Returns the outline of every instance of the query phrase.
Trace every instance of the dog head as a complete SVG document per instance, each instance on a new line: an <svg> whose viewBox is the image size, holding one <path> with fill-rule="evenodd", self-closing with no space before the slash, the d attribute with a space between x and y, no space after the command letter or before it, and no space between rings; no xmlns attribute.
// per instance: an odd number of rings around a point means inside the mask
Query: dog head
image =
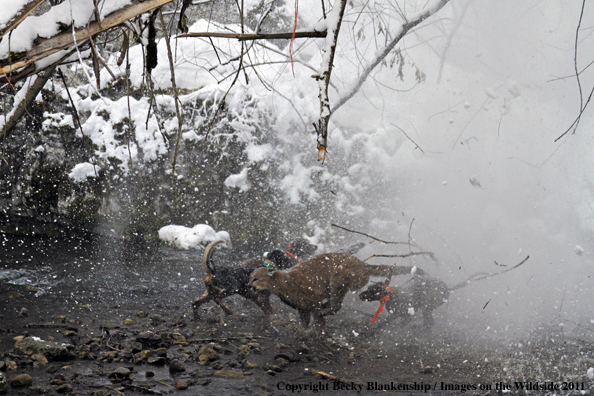
<svg viewBox="0 0 594 396"><path fill-rule="evenodd" d="M295 261L291 259L291 257L286 253L282 251L278 250L274 250L268 253L267 253L265 257L276 265L277 268L282 269L286 269L291 267Z"/></svg>
<svg viewBox="0 0 594 396"><path fill-rule="evenodd" d="M286 251L299 258L306 258L314 254L317 250L317 246L309 242L303 238L298 238L287 245L288 250Z"/></svg>
<svg viewBox="0 0 594 396"><path fill-rule="evenodd" d="M251 273L249 282L249 286L253 291L268 290L273 288L272 284L275 274L277 270L272 268L262 267L255 270Z"/></svg>
<svg viewBox="0 0 594 396"><path fill-rule="evenodd" d="M371 285L364 291L359 294L359 298L363 301L378 301L384 297L393 293L388 291L386 284L382 282L378 282Z"/></svg>

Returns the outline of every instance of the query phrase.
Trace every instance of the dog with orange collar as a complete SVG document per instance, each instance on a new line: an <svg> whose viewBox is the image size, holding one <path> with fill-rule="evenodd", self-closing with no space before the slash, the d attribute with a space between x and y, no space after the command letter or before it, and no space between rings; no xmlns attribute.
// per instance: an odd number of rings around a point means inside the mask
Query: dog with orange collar
<svg viewBox="0 0 594 396"><path fill-rule="evenodd" d="M406 287L391 287L382 282L372 284L364 291L359 294L359 298L364 301L380 301L380 306L372 320L372 324L376 321L380 313L386 310L392 315L391 320L398 318L403 318L403 325L405 325L413 319L414 315L420 312L422 313L424 327L431 327L434 323L433 314L433 310L445 303L449 297L451 289L441 280L428 276L424 276L414 275L410 286Z"/></svg>

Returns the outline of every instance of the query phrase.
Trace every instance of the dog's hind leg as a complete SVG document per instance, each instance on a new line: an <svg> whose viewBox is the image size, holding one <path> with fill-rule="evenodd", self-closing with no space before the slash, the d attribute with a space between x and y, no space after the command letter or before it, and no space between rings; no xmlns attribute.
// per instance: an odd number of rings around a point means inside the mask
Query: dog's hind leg
<svg viewBox="0 0 594 396"><path fill-rule="evenodd" d="M193 313L195 321L200 319L199 311L199 307L204 304L214 299L214 297L210 294L208 290L200 297L200 298L193 303Z"/></svg>
<svg viewBox="0 0 594 396"><path fill-rule="evenodd" d="M221 301L225 297L217 297L219 298L214 298L214 300L222 309L227 315L232 315L233 313L231 309Z"/></svg>

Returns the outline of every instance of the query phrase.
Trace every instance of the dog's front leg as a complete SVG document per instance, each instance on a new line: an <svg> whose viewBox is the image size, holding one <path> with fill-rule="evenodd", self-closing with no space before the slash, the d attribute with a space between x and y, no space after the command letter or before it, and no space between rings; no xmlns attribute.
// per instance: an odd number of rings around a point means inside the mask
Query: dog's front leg
<svg viewBox="0 0 594 396"><path fill-rule="evenodd" d="M274 310L270 303L270 291L261 291L255 294L251 293L248 297L258 305L266 315L274 314Z"/></svg>
<svg viewBox="0 0 594 396"><path fill-rule="evenodd" d="M311 312L309 311L302 310L298 310L299 316L303 327L306 328L309 326L311 316Z"/></svg>
<svg viewBox="0 0 594 396"><path fill-rule="evenodd" d="M325 328L325 320L323 315L322 315L318 312L312 312L313 322L313 329L315 334L320 336Z"/></svg>

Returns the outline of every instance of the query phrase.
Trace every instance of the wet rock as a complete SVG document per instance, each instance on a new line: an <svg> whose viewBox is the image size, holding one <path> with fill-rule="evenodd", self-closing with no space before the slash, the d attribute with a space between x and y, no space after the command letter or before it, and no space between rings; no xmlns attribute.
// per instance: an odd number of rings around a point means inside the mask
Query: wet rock
<svg viewBox="0 0 594 396"><path fill-rule="evenodd" d="M44 355L48 361L63 361L72 359L75 357L72 351L74 350L74 346L67 344L60 344L56 342L46 341L36 337L26 337L16 342L15 347L20 350L30 355L39 353Z"/></svg>
<svg viewBox="0 0 594 396"><path fill-rule="evenodd" d="M172 361L169 367L169 369L171 373L178 373L186 371L186 368L184 364L178 360L173 360L175 361Z"/></svg>
<svg viewBox="0 0 594 396"><path fill-rule="evenodd" d="M77 332L73 330L65 330L61 333L65 336L68 337L73 337L77 335Z"/></svg>
<svg viewBox="0 0 594 396"><path fill-rule="evenodd" d="M199 364L203 366L207 365L209 362L208 356L204 355L199 355L198 358Z"/></svg>
<svg viewBox="0 0 594 396"><path fill-rule="evenodd" d="M262 384L262 389L263 389L270 392L274 391L275 389L270 386L266 384Z"/></svg>
<svg viewBox="0 0 594 396"><path fill-rule="evenodd" d="M51 392L51 389L46 388L38 386L32 386L28 388L32 393L42 394L46 394Z"/></svg>
<svg viewBox="0 0 594 396"><path fill-rule="evenodd" d="M48 362L47 358L42 354L41 353L31 354L31 359L34 361L39 365L46 365Z"/></svg>
<svg viewBox="0 0 594 396"><path fill-rule="evenodd" d="M140 362L144 361L153 356L153 355L152 351L148 350L144 350L134 354L134 357L136 362Z"/></svg>
<svg viewBox="0 0 594 396"><path fill-rule="evenodd" d="M196 383L199 385L204 386L205 386L209 385L212 381L212 379L208 378L200 378L202 379L198 379Z"/></svg>
<svg viewBox="0 0 594 396"><path fill-rule="evenodd" d="M157 348L164 345L164 341L163 341L162 337L150 331L139 333L135 338L136 341L141 343L145 348Z"/></svg>
<svg viewBox="0 0 594 396"><path fill-rule="evenodd" d="M64 384L59 386L55 389L57 393L61 394L65 393L69 393L72 392L73 388L70 384Z"/></svg>
<svg viewBox="0 0 594 396"><path fill-rule="evenodd" d="M141 318L145 318L147 315L148 314L143 311L138 311L136 314L137 316Z"/></svg>
<svg viewBox="0 0 594 396"><path fill-rule="evenodd" d="M259 366L258 364L252 363L246 360L243 360L241 364L242 369L246 370L258 368Z"/></svg>
<svg viewBox="0 0 594 396"><path fill-rule="evenodd" d="M65 380L61 379L52 379L54 380L50 380L49 384L51 385L58 386L63 385L65 382Z"/></svg>
<svg viewBox="0 0 594 396"><path fill-rule="evenodd" d="M283 369L287 367L289 363L289 361L283 358L276 358L275 360L279 367L283 368Z"/></svg>
<svg viewBox="0 0 594 396"><path fill-rule="evenodd" d="M119 355L117 351L102 351L104 352L100 352L98 356L98 359L105 362L111 362L115 359L118 358Z"/></svg>
<svg viewBox="0 0 594 396"><path fill-rule="evenodd" d="M131 371L130 369L123 367L118 367L108 375L108 377L111 381L115 382L119 382L130 379Z"/></svg>
<svg viewBox="0 0 594 396"><path fill-rule="evenodd" d="M267 370L266 373L272 376L275 376L276 374L277 373L273 370Z"/></svg>
<svg viewBox="0 0 594 396"><path fill-rule="evenodd" d="M132 342L129 347L127 351L132 353L135 354L142 351L143 350L143 346L142 343L138 342Z"/></svg>
<svg viewBox="0 0 594 396"><path fill-rule="evenodd" d="M179 390L184 390L188 389L188 385L185 381L181 380L179 380L175 382L174 387Z"/></svg>
<svg viewBox="0 0 594 396"><path fill-rule="evenodd" d="M247 344L248 347L253 348L260 348L260 344L259 344L255 342L251 342Z"/></svg>
<svg viewBox="0 0 594 396"><path fill-rule="evenodd" d="M161 356L152 356L147 359L147 363L155 365L162 365L166 364L166 358Z"/></svg>
<svg viewBox="0 0 594 396"><path fill-rule="evenodd" d="M6 365L6 369L9 370L17 370L18 367L16 362L11 360L7 360L6 362L5 360Z"/></svg>
<svg viewBox="0 0 594 396"><path fill-rule="evenodd" d="M150 319L150 321L151 325L156 326L157 326L162 323L166 322L165 321L161 316L162 315L154 314Z"/></svg>
<svg viewBox="0 0 594 396"><path fill-rule="evenodd" d="M251 348L249 346L245 345L240 345L242 346L238 347L238 351L243 353L246 354L250 354L251 352Z"/></svg>
<svg viewBox="0 0 594 396"><path fill-rule="evenodd" d="M214 349L204 346L199 349L198 354L200 359L200 356L204 356L210 361L216 360L219 358L218 351L217 353Z"/></svg>
<svg viewBox="0 0 594 396"><path fill-rule="evenodd" d="M8 388L8 385L6 377L4 373L0 372L0 393L6 393Z"/></svg>
<svg viewBox="0 0 594 396"><path fill-rule="evenodd" d="M127 326L134 325L136 323L133 319L129 318L126 318L123 323L123 324Z"/></svg>
<svg viewBox="0 0 594 396"><path fill-rule="evenodd" d="M182 327L186 327L187 325L187 323L184 317L182 316L176 316L174 322L175 326Z"/></svg>
<svg viewBox="0 0 594 396"><path fill-rule="evenodd" d="M155 373L151 371L146 371L145 375L147 379L148 378L151 378L155 376Z"/></svg>
<svg viewBox="0 0 594 396"><path fill-rule="evenodd" d="M270 371L271 370L279 373L284 371L281 367L274 365L267 364L265 367L265 369Z"/></svg>
<svg viewBox="0 0 594 396"><path fill-rule="evenodd" d="M16 389L25 388L31 386L32 382L32 378L30 375L26 374L22 374L14 377L10 379L10 385L11 387Z"/></svg>
<svg viewBox="0 0 594 396"><path fill-rule="evenodd" d="M237 371L227 370L217 370L219 371L215 371L214 375L218 377L228 378L237 379L243 379L245 378L243 374L243 373Z"/></svg>
<svg viewBox="0 0 594 396"><path fill-rule="evenodd" d="M28 309L23 307L19 312L20 315L26 318L27 316L28 318Z"/></svg>
<svg viewBox="0 0 594 396"><path fill-rule="evenodd" d="M275 355L275 360L278 359L284 359L290 362L299 362L300 360L300 358L296 357L293 355L289 353L280 353Z"/></svg>
<svg viewBox="0 0 594 396"><path fill-rule="evenodd" d="M166 357L168 352L167 349L162 347L163 348L159 348L154 351L157 355L162 357Z"/></svg>

